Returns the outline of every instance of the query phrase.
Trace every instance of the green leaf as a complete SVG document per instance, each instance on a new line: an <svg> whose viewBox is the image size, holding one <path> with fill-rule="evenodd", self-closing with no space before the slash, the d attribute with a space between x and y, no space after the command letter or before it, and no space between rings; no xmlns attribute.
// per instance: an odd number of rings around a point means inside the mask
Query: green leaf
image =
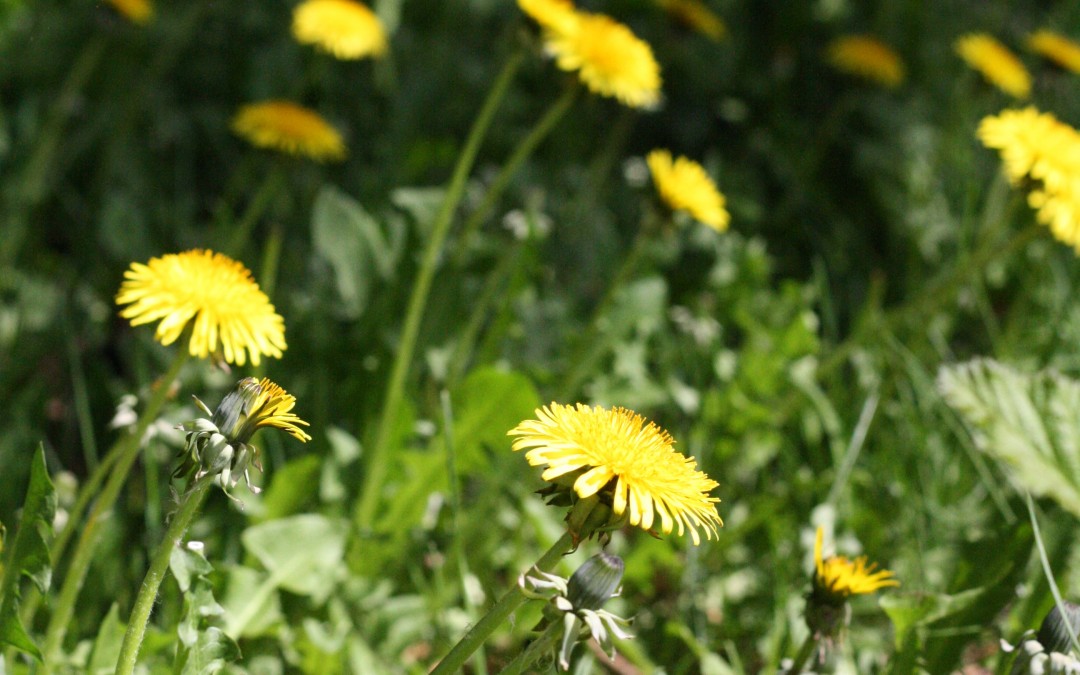
<svg viewBox="0 0 1080 675"><path fill-rule="evenodd" d="M481 467L486 463L480 453L482 445L506 452L510 451L510 440L506 433L524 419L532 417L540 402L540 396L530 379L521 373L490 368L481 368L469 374L454 393L454 432L457 466L459 472Z"/></svg>
<svg viewBox="0 0 1080 675"><path fill-rule="evenodd" d="M383 281L392 277L403 247L404 234L399 227L384 227L355 200L332 186L323 188L317 196L313 209L312 234L314 247L319 256L326 260L333 269L338 292L347 315L351 318L359 317L366 307L374 280L372 272Z"/></svg>
<svg viewBox="0 0 1080 675"><path fill-rule="evenodd" d="M42 593L46 593L51 581L51 567L49 547L47 541L50 536L56 508L56 494L46 466L43 447L40 445L32 460L29 484L23 507L22 516L11 547L10 557L5 565L3 578L0 584L0 643L5 643L41 659L41 653L22 625L18 612L19 604L19 582L24 575L30 578Z"/></svg>
<svg viewBox="0 0 1080 675"><path fill-rule="evenodd" d="M188 651L181 672L185 675L207 675L219 672L230 662L239 660L241 653L237 643L220 629L215 627L209 627L199 632L195 643Z"/></svg>
<svg viewBox="0 0 1080 675"><path fill-rule="evenodd" d="M126 627L119 617L118 605L114 603L101 624L94 641L88 664L87 672L96 675L106 675L114 672L119 655L123 638L126 631Z"/></svg>
<svg viewBox="0 0 1080 675"><path fill-rule="evenodd" d="M213 567L201 552L192 550L182 546L175 546L170 555L169 567L177 581L182 592L188 593L194 578L204 576L213 571Z"/></svg>
<svg viewBox="0 0 1080 675"><path fill-rule="evenodd" d="M271 482L264 495L262 503L263 508L259 521L270 521L293 515L317 505L317 494L313 487L318 481L322 459L316 455L302 455L275 470Z"/></svg>
<svg viewBox="0 0 1080 675"><path fill-rule="evenodd" d="M962 416L979 448L1010 466L1019 485L1034 495L1051 498L1080 518L1080 414L1080 383L1053 371L1025 374L989 359L978 359L965 364L942 367L938 377L938 387L948 404Z"/></svg>

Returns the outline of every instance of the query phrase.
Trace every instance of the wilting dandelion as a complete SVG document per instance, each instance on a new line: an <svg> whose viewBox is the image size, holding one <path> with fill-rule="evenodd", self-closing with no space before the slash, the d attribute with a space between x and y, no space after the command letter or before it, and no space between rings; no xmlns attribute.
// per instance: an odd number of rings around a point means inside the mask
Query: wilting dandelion
<svg viewBox="0 0 1080 675"><path fill-rule="evenodd" d="M1028 204L1036 210L1039 222L1046 224L1057 239L1072 246L1080 253L1080 134L1072 127L1059 121L1050 113L1042 113L1032 106L1017 110L1006 110L997 115L985 117L979 125L977 136L985 146L999 151L1007 178L1013 186L1023 185L1028 178L1034 182L1028 193Z"/></svg>
<svg viewBox="0 0 1080 675"><path fill-rule="evenodd" d="M249 270L240 263L222 254L206 250L193 250L151 259L148 264L131 263L116 297L117 305L130 305L119 313L135 326L160 321L154 335L161 344L168 345L176 341L190 324L191 332L188 348L191 355L203 358L220 352L226 362L243 366L249 357L253 364L258 365L262 355L280 358L285 347L284 321L253 279Z"/></svg>
<svg viewBox="0 0 1080 675"><path fill-rule="evenodd" d="M293 35L298 42L315 46L339 59L354 60L369 56L376 57L382 55L387 50L387 38L382 24L374 13L366 6L352 0L305 0L294 9L292 28Z"/></svg>
<svg viewBox="0 0 1080 675"><path fill-rule="evenodd" d="M851 35L834 39L826 49L826 57L829 63L839 71L865 79L887 87L894 88L900 85L904 80L905 72L903 61L893 49L876 38L865 35Z"/></svg>
<svg viewBox="0 0 1080 675"><path fill-rule="evenodd" d="M656 188L666 205L672 209L686 211L694 218L721 232L726 231L731 217L725 207L726 201L724 195L719 192L712 180L699 164L685 157L673 158L668 150L653 150L646 158Z"/></svg>
<svg viewBox="0 0 1080 675"><path fill-rule="evenodd" d="M964 35L955 42L955 50L972 68L978 71L991 83L1016 98L1025 98L1029 96L1031 87L1031 77L1022 63L1011 51L990 35L981 33Z"/></svg>
<svg viewBox="0 0 1080 675"><path fill-rule="evenodd" d="M146 24L153 18L153 6L150 0L107 0L110 5L118 12L130 21L137 24Z"/></svg>
<svg viewBox="0 0 1080 675"><path fill-rule="evenodd" d="M660 69L648 44L639 38L626 26L605 15L576 11L571 3L554 0L519 0L519 6L543 28L545 48L554 55L558 68L570 72L577 72L580 79L590 91L603 96L611 97L630 107L643 108L656 105L660 101L661 85Z"/></svg>
<svg viewBox="0 0 1080 675"><path fill-rule="evenodd" d="M257 147L276 150L297 156L305 156L317 161L336 160L344 159L346 152L342 136L316 112L288 101L275 100L251 104L242 107L234 117L231 125L234 132Z"/></svg>
<svg viewBox="0 0 1080 675"><path fill-rule="evenodd" d="M1062 68L1080 74L1080 45L1064 36L1047 30L1040 30L1028 36L1027 45L1030 50L1051 61Z"/></svg>
<svg viewBox="0 0 1080 675"><path fill-rule="evenodd" d="M579 404L572 406L553 403L536 411L537 419L524 421L507 433L518 438L513 443L513 450L529 449L525 457L532 466L547 465L541 479L551 482L565 476L573 481L573 489L580 498L588 498L606 489L610 492L612 512L620 517L629 510L629 524L649 530L658 515L663 533L670 533L677 524L680 536L687 528L695 545L701 542L696 528L703 528L710 540L722 523L715 506L720 500L708 494L718 484L696 468L696 461L683 455L673 448L674 441L667 432L632 411L622 408L607 409Z"/></svg>

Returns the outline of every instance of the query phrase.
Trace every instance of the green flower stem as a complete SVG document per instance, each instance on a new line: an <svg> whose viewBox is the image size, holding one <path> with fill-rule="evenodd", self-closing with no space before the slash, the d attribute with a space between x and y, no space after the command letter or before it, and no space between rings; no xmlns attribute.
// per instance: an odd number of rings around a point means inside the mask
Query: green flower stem
<svg viewBox="0 0 1080 675"><path fill-rule="evenodd" d="M470 216L463 226L455 259L459 265L467 254L469 244L476 231L487 217L501 195L523 163L557 124L570 108L580 89L576 79L551 106L530 132L517 147L487 191L481 204Z"/></svg>
<svg viewBox="0 0 1080 675"><path fill-rule="evenodd" d="M266 210L282 185L284 178L284 172L280 163L275 162L273 166L267 173L262 183L255 193L244 212L236 224L232 235L224 251L228 255L235 257L240 255L249 238L254 225Z"/></svg>
<svg viewBox="0 0 1080 675"><path fill-rule="evenodd" d="M790 668L786 671L785 675L797 675L802 672L803 668L813 653L818 642L813 633L810 633L801 646L799 651L794 659Z"/></svg>
<svg viewBox="0 0 1080 675"><path fill-rule="evenodd" d="M581 383L592 369L595 360L603 354L603 350L596 348L603 318L610 308L619 289L630 279L637 268L654 233L660 229L654 218L646 217L636 236L631 248L593 312L585 333L580 338L569 362L566 377L560 390L558 400L566 400L575 394Z"/></svg>
<svg viewBox="0 0 1080 675"><path fill-rule="evenodd" d="M500 675L520 675L550 651L561 634L563 624L561 620L553 620L547 627L541 635L534 639L525 650L520 653L504 668L500 671Z"/></svg>
<svg viewBox="0 0 1080 675"><path fill-rule="evenodd" d="M71 620L79 592L91 562L99 528L105 516L112 508L141 448L140 439L152 420L156 418L167 397L171 385L190 356L185 345L177 349L177 355L166 374L161 378L136 426L134 431L117 442L85 486L62 534L68 533L62 542L59 537L53 551L54 567L75 523L81 522L80 503L84 510L107 475L105 484L85 521L46 631L42 674L49 675L61 651L62 643Z"/></svg>
<svg viewBox="0 0 1080 675"><path fill-rule="evenodd" d="M476 158L481 143L505 94L524 58L524 53L518 50L508 61L496 80L475 121L454 169L450 183L434 222L431 233L411 295L402 333L389 378L378 425L376 439L366 465L365 476L354 517L359 528L365 532L371 529L379 503L388 465L388 454L396 419L399 413L425 307L445 240L456 209L463 195L467 178Z"/></svg>
<svg viewBox="0 0 1080 675"><path fill-rule="evenodd" d="M430 671L429 675L446 675L459 672L460 668L474 651L519 607L528 599L515 584L499 600L461 639L447 655ZM574 543L576 535L569 530L539 558L534 566L545 572L553 568L556 562L568 551Z"/></svg>
<svg viewBox="0 0 1080 675"><path fill-rule="evenodd" d="M161 543L155 552L150 565L134 603L120 651L115 674L120 675L129 675L134 671L140 646L144 636L149 618L161 584L167 572L172 552L180 543L198 512L205 497L216 476L212 474L207 474L198 479L184 494Z"/></svg>

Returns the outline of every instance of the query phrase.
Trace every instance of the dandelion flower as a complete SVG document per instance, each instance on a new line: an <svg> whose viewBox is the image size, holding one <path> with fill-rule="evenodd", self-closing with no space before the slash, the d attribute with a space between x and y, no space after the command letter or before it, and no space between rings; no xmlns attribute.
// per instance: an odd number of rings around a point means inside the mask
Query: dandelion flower
<svg viewBox="0 0 1080 675"><path fill-rule="evenodd" d="M984 146L999 151L1007 178L1014 186L1025 184L1029 178L1033 183L1028 195L1029 205L1036 210L1038 220L1049 227L1054 236L1080 253L1080 134L1072 127L1059 121L1050 113L1042 113L1032 106L1018 110L1005 110L998 115L985 117L980 124L977 134Z"/></svg>
<svg viewBox="0 0 1080 675"><path fill-rule="evenodd" d="M563 33L573 30L578 17L577 11L571 0L518 0L518 5L521 10L532 18L543 30Z"/></svg>
<svg viewBox="0 0 1080 675"><path fill-rule="evenodd" d="M699 164L685 157L672 158L671 153L665 150L653 150L647 157L647 163L652 174L655 185L663 200L671 209L686 211L693 217L721 233L727 229L731 217L725 207L726 199L717 189L713 181Z"/></svg>
<svg viewBox="0 0 1080 675"><path fill-rule="evenodd" d="M146 25L153 16L153 6L149 0L108 0L108 2L117 11L133 23Z"/></svg>
<svg viewBox="0 0 1080 675"><path fill-rule="evenodd" d="M1040 30L1028 36L1027 45L1030 50L1053 62L1062 68L1080 74L1080 44L1056 33L1046 30Z"/></svg>
<svg viewBox="0 0 1080 675"><path fill-rule="evenodd" d="M956 51L972 68L978 71L990 82L1005 92L1016 98L1025 98L1030 94L1031 78L1026 68L1012 52L990 35L981 33L962 36L955 44Z"/></svg>
<svg viewBox="0 0 1080 675"><path fill-rule="evenodd" d="M548 482L580 470L572 486L579 497L587 498L612 485L612 512L622 516L629 506L629 524L649 530L658 514L663 533L670 533L677 524L680 536L688 528L695 546L701 541L696 528L703 528L710 540L722 523L714 505L720 500L707 494L718 484L696 468L696 461L673 450L674 441L668 433L630 410L619 408L608 409L580 404L573 406L554 403L536 410L537 419L524 421L507 434L517 437L512 446L514 450L529 449L525 458L531 466L547 465L541 477Z"/></svg>
<svg viewBox="0 0 1080 675"><path fill-rule="evenodd" d="M727 31L725 24L707 5L699 0L656 0L656 2L676 20L714 41L719 41L723 39Z"/></svg>
<svg viewBox="0 0 1080 675"><path fill-rule="evenodd" d="M346 153L343 140L339 133L320 116L313 111L288 101L267 101L243 106L232 120L233 131L257 147L278 150L289 154L306 156L317 161L344 159Z"/></svg>
<svg viewBox="0 0 1080 675"><path fill-rule="evenodd" d="M822 527L817 528L814 551L815 567L813 582L814 588L844 600L851 595L872 593L882 588L899 586L899 582L893 578L894 573L887 570L876 570L876 563L867 564L867 557L861 556L852 561L843 556L831 556L824 558L822 553L824 533Z"/></svg>
<svg viewBox="0 0 1080 675"><path fill-rule="evenodd" d="M829 63L839 71L869 80L886 87L895 88L903 82L905 75L905 69L902 59L894 50L874 37L862 35L852 35L834 39L826 49L826 56Z"/></svg>
<svg viewBox="0 0 1080 675"><path fill-rule="evenodd" d="M555 21L560 26L545 31L546 48L555 56L557 67L568 72L577 72L581 81L594 93L613 98L630 107L643 108L654 106L660 102L661 86L660 69L648 44L640 39L626 26L605 15L578 12L572 21Z"/></svg>
<svg viewBox="0 0 1080 675"><path fill-rule="evenodd" d="M117 305L129 305L119 313L135 326L160 321L154 337L165 346L177 340L190 323L192 327L188 348L191 355L202 358L220 351L226 362L243 366L249 357L253 365L259 365L262 354L279 358L286 347L283 320L244 266L222 254L206 250L194 250L150 259L148 264L132 263L116 297Z"/></svg>
<svg viewBox="0 0 1080 675"><path fill-rule="evenodd" d="M293 15L292 32L298 42L315 46L339 59L348 60L360 59L369 56L376 57L382 55L387 50L387 39L383 26L377 17L368 7L352 0L305 0L295 8Z"/></svg>

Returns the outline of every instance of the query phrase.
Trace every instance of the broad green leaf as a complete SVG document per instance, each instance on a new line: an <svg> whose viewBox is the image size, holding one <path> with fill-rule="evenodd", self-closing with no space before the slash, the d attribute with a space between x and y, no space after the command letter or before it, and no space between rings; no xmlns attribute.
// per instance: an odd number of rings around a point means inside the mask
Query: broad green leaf
<svg viewBox="0 0 1080 675"><path fill-rule="evenodd" d="M3 577L0 583L0 644L8 644L41 659L40 652L24 628L19 617L19 582L24 575L30 578L42 593L46 593L51 581L51 568L49 547L47 540L51 535L52 523L56 508L56 494L46 466L43 447L39 447L32 459L29 484L24 502L21 520L10 548L10 556L5 564Z"/></svg>
<svg viewBox="0 0 1080 675"><path fill-rule="evenodd" d="M965 364L942 367L938 377L938 387L948 404L959 413L971 431L977 447L1012 467L1017 484L1035 495L1052 498L1073 514L1080 517L1080 414L1080 383L1053 371L1025 374L989 359L978 359Z"/></svg>
<svg viewBox="0 0 1080 675"><path fill-rule="evenodd" d="M244 637L255 637L267 634L272 628L283 620L280 601L273 585L266 583L269 577L266 573L246 567L237 566L228 570L225 592L221 600L225 613L226 633L236 639Z"/></svg>
<svg viewBox="0 0 1080 675"><path fill-rule="evenodd" d="M88 664L88 672L94 675L107 675L114 672L119 655L123 638L126 631L126 625L121 621L117 604L114 603L100 626L92 648Z"/></svg>
<svg viewBox="0 0 1080 675"><path fill-rule="evenodd" d="M297 457L275 471L269 486L265 492L262 502L263 509L258 521L270 521L293 515L317 504L318 496L316 489L322 460L319 456L310 454Z"/></svg>
<svg viewBox="0 0 1080 675"><path fill-rule="evenodd" d="M403 234L399 227L383 226L354 199L333 187L325 187L320 192L313 207L312 234L314 247L317 253L330 264L334 272L337 288L347 314L354 319L365 310L375 276L386 281L392 276L402 249Z"/></svg>
<svg viewBox="0 0 1080 675"><path fill-rule="evenodd" d="M454 436L458 471L464 471L482 466L481 445L507 452L510 452L510 439L506 433L524 419L531 418L540 402L540 396L528 377L520 373L492 368L481 368L469 374L454 393Z"/></svg>
<svg viewBox="0 0 1080 675"><path fill-rule="evenodd" d="M194 578L207 575L214 570L201 551L196 551L180 546L175 546L170 556L169 567L182 592L186 594L190 589Z"/></svg>
<svg viewBox="0 0 1080 675"><path fill-rule="evenodd" d="M238 660L242 655L236 642L220 629L215 627L210 627L199 631L195 644L187 651L183 667L180 671L183 675L207 675L219 672L230 662Z"/></svg>

